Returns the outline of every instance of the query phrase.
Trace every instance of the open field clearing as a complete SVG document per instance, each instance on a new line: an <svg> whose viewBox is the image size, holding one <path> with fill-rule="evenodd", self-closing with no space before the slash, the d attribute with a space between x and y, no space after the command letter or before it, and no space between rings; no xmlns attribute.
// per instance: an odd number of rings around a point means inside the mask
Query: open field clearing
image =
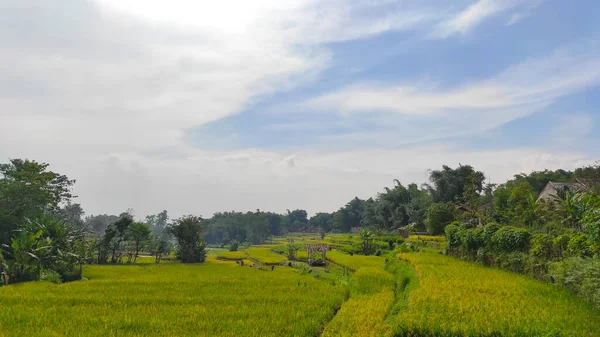
<svg viewBox="0 0 600 337"><path fill-rule="evenodd" d="M563 289L539 282L531 278L481 266L438 254L407 253L399 255L399 258L409 261L415 268L419 278L419 285L409 296L409 309L402 311L392 321L394 336L512 336L516 337L533 336L595 337L600 336L600 320L597 312L579 298Z"/></svg>
<svg viewBox="0 0 600 337"><path fill-rule="evenodd" d="M209 262L203 265L168 264L160 266L88 266L84 274L91 280L58 285L46 282L27 283L0 288L0 336L206 336L317 336L346 297L346 289L302 275L292 268L277 268L272 272L237 266L231 262L219 263Z"/></svg>

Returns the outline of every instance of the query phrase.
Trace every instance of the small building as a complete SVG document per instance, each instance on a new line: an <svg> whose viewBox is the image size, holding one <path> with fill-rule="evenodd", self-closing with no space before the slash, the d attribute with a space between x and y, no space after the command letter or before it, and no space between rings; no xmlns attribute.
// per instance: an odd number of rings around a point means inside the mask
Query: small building
<svg viewBox="0 0 600 337"><path fill-rule="evenodd" d="M360 233L363 229L363 227L351 227L350 233L352 234L356 234Z"/></svg>
<svg viewBox="0 0 600 337"><path fill-rule="evenodd" d="M586 187L583 183L575 182L571 183L553 182L549 182L539 195L538 200L549 201L554 201L557 197L562 196L568 191L572 193L576 193L585 191Z"/></svg>

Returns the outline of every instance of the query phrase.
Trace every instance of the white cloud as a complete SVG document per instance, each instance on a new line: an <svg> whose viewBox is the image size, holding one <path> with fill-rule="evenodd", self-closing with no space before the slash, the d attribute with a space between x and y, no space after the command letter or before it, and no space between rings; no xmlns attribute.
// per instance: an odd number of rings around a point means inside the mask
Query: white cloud
<svg viewBox="0 0 600 337"><path fill-rule="evenodd" d="M141 215L166 209L175 215L194 213L209 216L212 212L233 209L243 210L268 207L278 211L300 206L312 212L335 209L354 195L370 197L396 177L406 182L425 180L425 169L443 164L470 163L489 172L494 180L534 168L572 167L586 159L580 154L557 154L535 149L491 152L463 152L441 147L387 150L367 150L342 152L290 151L271 152L263 150L217 152L193 148L183 140L186 129L235 114L264 95L310 81L332 61L324 43L356 39L391 30L419 30L440 20L439 14L425 7L405 5L403 11L385 9L388 1L300 0L215 1L101 0L92 1L70 0L55 1L17 0L0 2L0 20L4 24L0 34L0 157L25 157L51 163L51 168L78 180L76 191L87 213L118 213L131 206ZM595 77L594 63L583 63L589 74L577 70L578 77L563 73L562 81L529 87L527 71L519 82L526 93L511 90L510 76L500 76L482 87L470 86L444 92L428 86L425 95L408 86L399 88L407 103L402 112L435 114L458 108L496 110L506 114L513 108L546 103L563 92L588 85ZM383 99L380 108L396 107L397 89L376 88L366 99ZM539 80L556 79L554 69L541 67ZM480 13L461 19L471 28L479 22ZM487 115L482 119L506 118Z"/></svg>
<svg viewBox="0 0 600 337"><path fill-rule="evenodd" d="M431 146L406 149L380 150L358 150L338 152L322 152L303 150L295 152L272 152L260 150L249 150L238 152L212 152L196 151L188 153L188 157L175 159L151 158L126 154L98 159L91 163L74 162L70 167L54 166L60 172L75 173L78 179L77 191L94 191L94 193L80 193L80 200L89 212L118 212L130 206L140 215L167 209L174 215L193 213L209 216L216 211L261 209L282 212L289 208L305 208L311 213L334 210L355 196L367 198L375 195L397 178L404 183L416 182L421 183L427 180L427 168L437 168L444 164L455 166L459 163L473 165L487 174L493 182L501 182L514 174L547 168L552 169L560 168L571 169L590 163L583 154L549 152L538 149L516 149L497 151L463 151L442 146Z"/></svg>
<svg viewBox="0 0 600 337"><path fill-rule="evenodd" d="M478 0L448 19L437 24L429 36L431 38L447 38L454 35L464 35L475 28L487 19L506 12L510 10L516 9L509 21L509 25L513 24L527 16L532 10L540 5L543 0Z"/></svg>
<svg viewBox="0 0 600 337"><path fill-rule="evenodd" d="M533 10L540 6L545 1L543 0L535 0L537 1L532 1L529 5L522 9L518 10L511 14L511 15L507 23L507 26L513 25L521 21L526 18L532 14Z"/></svg>
<svg viewBox="0 0 600 337"><path fill-rule="evenodd" d="M383 11L386 1L305 0L205 1L112 0L43 2L33 0L0 1L0 19L4 26L0 33L0 153L2 157L27 157L44 161L79 180L78 190L85 207L95 212L120 211L131 199L136 206L149 198L149 205L173 195L199 177L227 171L229 166L243 168L250 159L240 156L213 159L211 154L193 149L183 139L187 129L238 113L264 95L293 88L298 84L313 80L330 63L330 52L321 44L359 38L391 30L413 29L433 17L425 10ZM195 192L207 196L220 193L210 186L221 186L236 179L217 174L218 181L210 182L203 180L203 190ZM294 168L297 159L291 155L270 160L273 168ZM245 184L251 184L252 176L262 174L262 168L256 172L249 170L235 172ZM218 209L229 208L223 199L215 198L222 203ZM178 168L180 164L193 165L190 169Z"/></svg>
<svg viewBox="0 0 600 337"><path fill-rule="evenodd" d="M456 88L440 88L432 84L395 85L372 83L358 83L314 99L309 104L315 108L339 111L347 116L353 113L380 111L388 112L381 117L388 123L398 120L398 115L412 116L423 121L431 121L427 127L437 124L443 125L445 129L444 137L454 133L474 133L489 130L511 121L531 114L554 103L559 98L598 85L600 81L600 44L594 41L560 49L549 55L538 58L532 58L510 67L490 79L463 85Z"/></svg>
<svg viewBox="0 0 600 337"><path fill-rule="evenodd" d="M569 113L568 115L557 118L555 126L548 132L548 142L554 144L558 147L567 148L572 148L578 145L582 141L584 141L585 137L592 132L594 125L594 119L592 115L587 113Z"/></svg>

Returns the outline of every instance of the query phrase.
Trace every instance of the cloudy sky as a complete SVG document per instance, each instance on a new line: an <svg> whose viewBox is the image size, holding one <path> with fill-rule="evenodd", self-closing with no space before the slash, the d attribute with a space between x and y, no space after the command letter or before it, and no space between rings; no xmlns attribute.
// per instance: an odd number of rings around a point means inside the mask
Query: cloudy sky
<svg viewBox="0 0 600 337"><path fill-rule="evenodd" d="M192 213L209 217L214 211L307 209L309 213L335 210L355 195L367 199L391 184L394 177L405 183L426 181L427 169L468 163L485 172L492 182L501 182L513 174L546 168L573 168L599 160L600 61L600 2L593 0L568 1L548 0L223 0L219 1L149 0L0 0L0 161L23 157L50 163L52 169L77 180L75 191L88 214L115 213L134 207L137 217L167 209L174 216Z"/></svg>

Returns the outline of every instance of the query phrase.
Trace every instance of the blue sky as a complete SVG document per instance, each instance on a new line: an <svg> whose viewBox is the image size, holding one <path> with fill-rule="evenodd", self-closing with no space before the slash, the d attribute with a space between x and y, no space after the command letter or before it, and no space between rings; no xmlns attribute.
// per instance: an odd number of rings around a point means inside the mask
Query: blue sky
<svg viewBox="0 0 600 337"><path fill-rule="evenodd" d="M339 90L356 83L374 83L391 86L412 83L429 82L439 90L448 90L490 79L514 65L543 58L558 52L575 53L582 50L598 57L597 39L600 32L600 22L587 13L600 12L600 3L591 1L574 4L558 1L528 2L533 8L518 22L510 23L515 12L507 11L493 16L462 34L456 34L443 39L429 37L427 28L411 31L390 31L353 40L324 44L331 53L331 65L320 73L318 79L284 92L277 92L262 98L239 113L189 130L188 136L191 142L221 148L234 148L242 146L274 148L299 147L307 144L340 148L362 145L369 147L414 145L417 134L426 134L435 120L410 116L388 118L406 126L369 123L370 117L382 113L376 109L362 108L349 115L340 115L335 106L304 114L297 110L314 110L305 106L306 101ZM564 149L576 145L591 154L598 155L596 148L598 107L600 102L599 87L592 80L589 84L575 90L566 90L542 108L537 108L517 118L509 118L491 129L479 130L477 123L466 123L471 130L469 136L436 135L435 140L423 139L423 143L440 140L468 149L544 146ZM377 142L324 143L321 138L328 136L364 132L398 132L397 136ZM556 132L567 124L574 114L577 121L584 119L588 122L583 133L572 130L557 141ZM556 64L557 67L577 68L576 64ZM547 75L539 77L540 81L548 79ZM224 140L223 134L232 136ZM564 137L572 138L566 143ZM529 76L539 75L533 72Z"/></svg>
<svg viewBox="0 0 600 337"><path fill-rule="evenodd" d="M305 208L311 213L334 210L355 196L369 198L397 179L405 183L426 181L428 168L469 163L487 174L490 181L501 182L514 174L547 168L573 169L599 160L600 70L600 4L596 1L506 0L425 1L421 0L257 0L253 1L67 0L55 3L26 0L1 1L0 7L0 98L0 159L23 157L49 162L54 169L78 180L76 192L87 213L117 213L132 206L140 216L166 209L176 215L194 213L208 216L216 211L235 210Z"/></svg>

